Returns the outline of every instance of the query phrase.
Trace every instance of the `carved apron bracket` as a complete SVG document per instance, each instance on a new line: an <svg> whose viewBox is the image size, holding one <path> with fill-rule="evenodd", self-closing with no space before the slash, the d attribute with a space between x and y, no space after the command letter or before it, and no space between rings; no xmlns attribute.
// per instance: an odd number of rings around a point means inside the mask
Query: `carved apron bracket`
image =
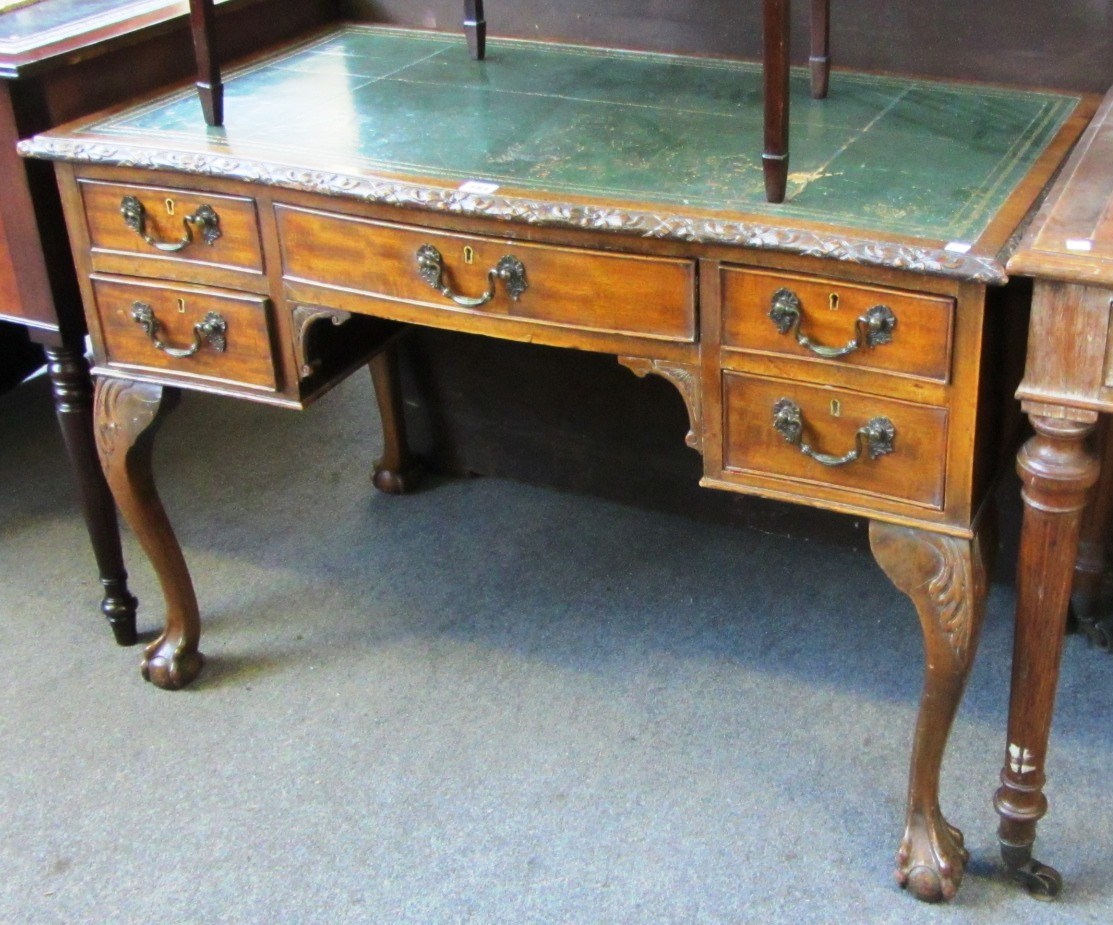
<svg viewBox="0 0 1113 925"><path fill-rule="evenodd" d="M332 310L311 306L295 305L291 312L293 324L293 339L295 355L300 378L304 379L313 374L320 365L320 360L308 357L309 330L318 322L328 320L335 326L339 326L351 319L351 313L338 310Z"/></svg>
<svg viewBox="0 0 1113 925"><path fill-rule="evenodd" d="M618 362L629 369L641 378L651 374L662 377L674 385L683 397L689 414L690 429L685 439L686 444L702 454L702 406L699 369L697 365L665 360L654 360L640 357L618 356Z"/></svg>

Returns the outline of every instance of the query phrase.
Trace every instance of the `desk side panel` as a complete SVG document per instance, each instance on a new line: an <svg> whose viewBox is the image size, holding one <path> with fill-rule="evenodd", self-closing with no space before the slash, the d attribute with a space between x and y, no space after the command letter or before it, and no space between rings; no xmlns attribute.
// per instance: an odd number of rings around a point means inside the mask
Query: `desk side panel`
<svg viewBox="0 0 1113 925"><path fill-rule="evenodd" d="M1037 281L1034 294L1025 374L1017 393L1026 411L1039 414L1093 420L1093 412L1113 410L1113 391L1107 383L1110 378L1108 351L1110 321L1112 308L1110 291L1102 288L1062 283Z"/></svg>
<svg viewBox="0 0 1113 925"><path fill-rule="evenodd" d="M19 303L19 298L15 270L8 241L8 233L4 222L3 213L0 211L0 316L6 316L12 314Z"/></svg>
<svg viewBox="0 0 1113 925"><path fill-rule="evenodd" d="M0 178L0 264L0 317L38 328L56 330L57 326L45 263L40 246L35 213L25 165L14 149L18 138L18 130L8 81L0 80Z"/></svg>

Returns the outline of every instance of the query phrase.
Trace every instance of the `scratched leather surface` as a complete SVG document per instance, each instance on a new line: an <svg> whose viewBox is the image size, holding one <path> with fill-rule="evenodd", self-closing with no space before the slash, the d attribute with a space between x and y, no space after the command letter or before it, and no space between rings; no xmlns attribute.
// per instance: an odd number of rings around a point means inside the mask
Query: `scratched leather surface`
<svg viewBox="0 0 1113 925"><path fill-rule="evenodd" d="M503 40L490 41L487 61L470 61L461 36L352 26L227 76L225 129L206 129L192 91L182 92L91 126L88 134L142 138L182 151L224 149L233 157L277 159L307 151L349 170L479 180L519 188L736 213L779 215L943 241L974 241L1068 117L1078 100L1077 96L835 71L828 100L811 101L804 69L793 72L791 171L786 204L766 205L761 171L762 105L759 64Z"/></svg>

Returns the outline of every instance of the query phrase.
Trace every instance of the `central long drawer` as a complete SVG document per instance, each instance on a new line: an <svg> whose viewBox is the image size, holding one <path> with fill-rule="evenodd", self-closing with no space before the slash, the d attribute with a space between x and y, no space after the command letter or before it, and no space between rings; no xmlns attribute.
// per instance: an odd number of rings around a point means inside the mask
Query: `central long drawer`
<svg viewBox="0 0 1113 925"><path fill-rule="evenodd" d="M285 279L370 297L378 301L371 312L393 318L391 304L426 307L487 317L498 317L574 329L689 343L696 342L695 266L692 260L632 255L445 232L282 205L275 206ZM480 298L492 285L490 273L507 257L519 262L524 286L515 291L503 278L494 283L492 298L480 305L462 304L440 290L448 289L465 301ZM440 259L440 289L421 273L419 250L428 255L434 250Z"/></svg>

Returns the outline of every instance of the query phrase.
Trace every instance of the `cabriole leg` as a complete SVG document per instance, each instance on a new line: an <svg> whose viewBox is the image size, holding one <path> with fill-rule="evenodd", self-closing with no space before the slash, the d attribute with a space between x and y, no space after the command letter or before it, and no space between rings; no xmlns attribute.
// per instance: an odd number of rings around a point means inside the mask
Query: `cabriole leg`
<svg viewBox="0 0 1113 925"><path fill-rule="evenodd" d="M78 483L80 504L93 549L104 594L100 609L107 619L118 645L133 645L137 640L136 617L137 600L128 590L115 505L98 460L93 431L93 396L88 364L81 350L70 346L45 346L52 386L54 405L67 453Z"/></svg>
<svg viewBox="0 0 1113 925"><path fill-rule="evenodd" d="M368 363L381 418L385 451L374 467L373 484L381 491L391 494L402 494L414 489L420 478L420 467L410 451L406 434L402 397L402 392L397 360L396 347L391 345L374 356Z"/></svg>
<svg viewBox="0 0 1113 925"><path fill-rule="evenodd" d="M1057 872L1032 858L1037 823L1047 811L1044 769L1083 507L1098 475L1098 463L1085 445L1094 424L1032 415L1031 420L1036 433L1020 451L1016 467L1021 478L1024 510L1017 575L1017 605L1012 677L1005 761L994 803L1001 820L998 832L1003 858L1012 873L1036 895L1050 897L1059 894L1062 880Z"/></svg>
<svg viewBox="0 0 1113 925"><path fill-rule="evenodd" d="M95 391L94 427L102 466L120 511L136 535L157 574L166 603L166 625L162 634L146 649L141 668L144 678L163 689L178 689L190 683L200 671L203 659L197 649L200 632L198 608L189 571L156 489L151 462L154 439L164 413L177 404L179 392L157 385L118 379L98 379Z"/></svg>
<svg viewBox="0 0 1113 925"><path fill-rule="evenodd" d="M898 852L897 881L924 901L951 899L960 885L968 857L961 832L946 821L939 805L939 776L946 743L966 683L979 638L987 587L986 552L990 544L979 536L969 540L872 521L870 529L871 547L877 561L896 587L911 598L919 615L925 643L926 669L912 752L905 832Z"/></svg>

